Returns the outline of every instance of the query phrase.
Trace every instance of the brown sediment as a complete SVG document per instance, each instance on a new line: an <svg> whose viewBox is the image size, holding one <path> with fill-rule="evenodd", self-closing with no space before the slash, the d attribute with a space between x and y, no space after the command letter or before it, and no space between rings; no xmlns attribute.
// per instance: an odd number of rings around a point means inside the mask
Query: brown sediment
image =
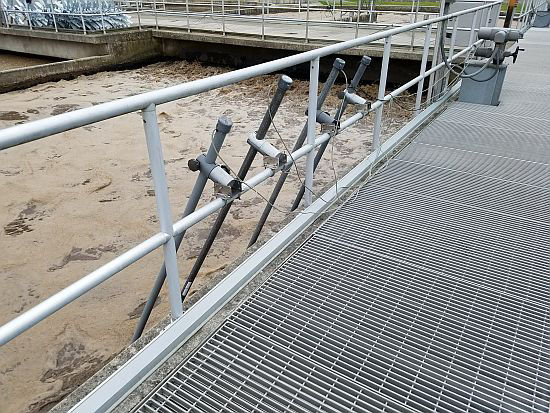
<svg viewBox="0 0 550 413"><path fill-rule="evenodd" d="M0 152L0 225L4 230L0 235L1 324L53 294L159 231L154 194L142 122L138 113L127 115L63 133ZM0 390L3 413L44 411L96 371L129 342L136 322L162 261L160 250L133 265L3 347L0 356ZM187 168L186 161L207 150L218 117L224 113L232 119L233 127L221 151L222 159L237 170L248 148L247 135L257 129L278 79L277 75L268 75L159 106L158 115L173 217L178 217L184 209L196 175ZM184 62L163 62L138 69L95 74L3 94L3 103L11 115L0 116L0 129L24 120L33 120L158 88L224 72L228 69ZM194 292L243 252L275 180L270 180L236 201L193 287ZM308 82L295 80L274 120L281 137L271 128L267 137L275 146L291 148L304 123ZM373 118L368 117L335 139L333 159L336 172L340 177L368 154ZM182 280L186 277L214 221L213 215L188 231L180 249L178 265ZM298 163L299 174L293 169L264 233L287 217L296 191L303 180L303 162ZM386 137L395 132L411 115L396 104L387 104L383 132ZM318 192L334 180L329 149L315 177ZM164 290L149 323L153 325L169 313L168 302ZM332 111L338 106L339 84L327 99L325 107ZM377 85L362 87L361 94L372 99L376 97ZM207 184L200 206L214 198L212 184ZM258 156L248 177L259 172L264 166ZM409 107L415 103L406 99L399 104ZM74 331L66 326L79 326Z"/></svg>

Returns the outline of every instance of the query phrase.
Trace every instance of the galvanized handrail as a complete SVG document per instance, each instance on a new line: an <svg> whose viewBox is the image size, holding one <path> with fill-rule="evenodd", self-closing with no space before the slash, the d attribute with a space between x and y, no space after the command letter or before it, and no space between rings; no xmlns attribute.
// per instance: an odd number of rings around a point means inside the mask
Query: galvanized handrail
<svg viewBox="0 0 550 413"><path fill-rule="evenodd" d="M415 24L420 13L425 19L437 13L419 11L419 1L413 0L411 11L390 11L370 9L361 10L361 1L356 8L337 8L334 3L332 8L314 5L308 0L303 8L301 1L297 4L271 4L265 0L255 5L241 4L240 0L229 2L222 0L212 0L208 2L170 2L149 0L121 2L127 5L119 12L112 12L101 10L97 13L81 10L77 13L31 10L2 9L0 1L0 15L4 15L4 19L0 19L0 24L10 28L9 14L25 15L27 19L27 27L31 30L35 29L30 18L31 14L40 14L52 16L54 31L59 31L56 16L74 16L80 18L81 23L79 31L85 34L92 33L97 30L106 33L110 28L106 27L105 18L119 14L138 16L135 25L140 31L151 26L156 27L184 27L190 32L197 29L220 32L224 35L228 34L227 23L244 21L258 23L258 33L251 33L247 30L242 31L248 35L257 34L263 39L267 36L267 25L282 23L305 25L304 31L291 37L308 42L315 38L311 34L310 26L333 26L339 30L349 29L352 38L358 38L360 29L373 29L403 27L403 23L361 22L360 14L395 15L410 15ZM543 3L536 0L528 0L521 3L521 9L515 9L512 17L518 29L524 31L530 26L530 17ZM324 20L310 17L310 12L319 12L336 13L338 10L341 14L340 19L335 18ZM87 26L85 20L89 17L100 17L100 29ZM191 23L191 18L200 19L209 18L211 22L219 24L219 27L204 27L203 22ZM298 12L298 17L273 15L272 12L279 10ZM210 7L210 11L190 11L190 7ZM257 15L241 13L248 9L261 10ZM415 29L411 32L410 48L414 50ZM173 24L171 20L159 21L163 16L180 21ZM154 22L147 23L144 18L153 16ZM349 13L348 19L342 19L342 13ZM458 28L458 30L469 30L469 28ZM240 33L233 28L231 32ZM302 10L306 11L304 19Z"/></svg>
<svg viewBox="0 0 550 413"><path fill-rule="evenodd" d="M425 19L438 13L430 12L419 12L418 8L414 9L415 1L413 0L411 11L361 10L361 2L358 2L358 8L337 8L331 9L307 3L306 18L300 17L302 9L301 3L284 5L272 5L264 1L256 5L241 4L240 0L232 3L219 0L201 3L192 3L188 1L179 3L162 2L163 7L159 10L155 0L144 2L127 2L127 6L121 13L128 15L137 15L137 25L140 30L145 27L142 16L154 16L154 27L159 28L159 17L165 16L172 17L180 17L187 20L187 30L191 31L189 17L221 19L221 32L226 35L226 20L240 20L255 21L261 24L261 37L265 38L265 25L270 22L275 23L281 22L299 24L305 24L304 40L309 42L309 25L330 25L341 28L353 28L355 38L359 37L358 28L400 27L404 24L393 23L360 22L360 13L373 14L411 15L416 23L418 14L423 14ZM56 32L58 28L55 22L55 16L70 15L80 17L82 21L81 33L93 32L84 25L84 16L95 17L101 17L101 31L106 32L103 18L118 13L100 11L100 13L92 13L85 11L76 14L59 12L33 10L32 13L39 14L52 15ZM329 12L333 13L337 10L343 13L350 13L350 18L346 20L338 20L334 19L322 20L310 18L310 12ZM288 17L270 16L270 10L288 10L298 12L298 18ZM188 11L190 6L211 6L210 12ZM262 9L258 15L244 15L240 12L247 9ZM21 10L7 9L3 13L21 14ZM184 10L166 9L166 6L177 6ZM237 13L227 12L234 8ZM30 20L27 25L32 29ZM170 23L166 23L166 27L170 27ZM208 30L219 31L212 28Z"/></svg>
<svg viewBox="0 0 550 413"><path fill-rule="evenodd" d="M0 151L11 147L111 118L137 111L142 112L160 224L160 232L136 246L0 327L0 345L4 344L128 266L162 245L168 277L168 290L172 319L178 319L182 313L179 279L174 243L174 238L213 213L279 172L288 168L297 160L306 156L306 193L312 194L314 150L373 111L376 115L373 151L377 151L380 144L379 136L383 104L417 84L417 93L422 94L422 81L443 67L445 63L436 64L426 71L429 42L424 44L421 74L390 93L385 94L385 80L387 76L392 36L408 31L450 20L457 24L456 20L461 16L494 7L500 7L501 1L496 1L485 5L397 28L250 67L171 87L137 95L0 130ZM245 181L242 186L242 191L227 198L218 198L174 223L169 205L164 163L156 115L156 107L162 104L239 82L253 77L278 71L292 66L311 61L307 140L305 144L293 152L286 164L276 169L268 168ZM359 111L341 123L337 132L327 132L315 137L315 120L317 92L316 83L319 76L319 62L320 58L381 39L385 41L379 96L369 109ZM451 62L465 55L482 41L472 41L469 46L447 59ZM308 196L306 205L312 202ZM417 110L421 106L417 100Z"/></svg>

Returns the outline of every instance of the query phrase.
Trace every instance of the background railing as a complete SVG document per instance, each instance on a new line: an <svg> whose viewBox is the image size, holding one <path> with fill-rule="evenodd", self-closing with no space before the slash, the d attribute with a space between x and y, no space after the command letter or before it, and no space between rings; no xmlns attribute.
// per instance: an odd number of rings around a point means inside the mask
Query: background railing
<svg viewBox="0 0 550 413"><path fill-rule="evenodd" d="M156 249L163 248L164 263L149 297L133 339L140 336L159 291L166 278L172 321L182 316L182 303L231 206L238 198L277 174L279 179L250 241L250 246L255 242L273 206L289 172L298 160L305 157L304 186L305 206L310 205L314 197L314 171L328 142L371 113L375 114L371 152L381 156L381 129L384 105L412 88L416 88L415 113L447 94L450 84L445 62L434 61L428 67L432 30L437 26L444 35L444 26L451 35L448 47L448 64L464 62L483 41L477 40L472 26L468 42L462 50L455 53L456 33L462 19L469 15L476 21L485 11L501 7L501 2L494 2L482 6L384 31L254 66L174 86L109 102L0 130L0 151L52 135L137 111L141 112L156 200L160 231L144 241L0 327L0 346L6 343ZM264 139L282 100L293 82L286 76L281 76L275 93L258 130L249 137L250 147L238 172L224 170L213 162L221 155L223 139L231 131L231 120L224 117L219 119L207 154L190 163L190 169L200 171L182 218L174 222L170 207L156 107L165 103L196 95L258 76L283 70L299 64L310 64L310 78L307 121L292 150L270 147ZM371 103L357 95L357 86L370 61L369 57L364 57L351 82L347 83L340 96L341 101L334 114L324 111L323 103L345 63L340 59L336 59L320 93L318 89L320 59L355 47L369 44L383 40L384 48L377 99ZM424 34L420 74L388 94L386 88L392 41L397 35L419 29ZM176 254L187 230L219 210L220 212L182 289ZM217 198L197 209L198 201L209 179L215 181ZM247 179L248 170L259 151L264 156L265 170ZM354 109L353 114L344 119L343 114L348 107ZM316 135L318 122L322 124L321 133ZM424 88L426 78L430 80L428 88Z"/></svg>
<svg viewBox="0 0 550 413"><path fill-rule="evenodd" d="M253 2L242 0L183 0L179 1L149 0L108 0L91 0L85 9L77 1L71 12L62 11L54 6L54 0L37 0L30 5L25 5L17 9L0 1L0 22L5 27L49 28L55 30L71 30L85 33L102 32L123 27L135 27L140 30L153 27L177 28L189 31L205 31L218 32L222 34L235 33L251 35L299 38L306 42L313 40L321 41L332 40L343 41L364 36L373 32L402 26L439 15L437 6L421 6L420 0L413 0L410 4L410 10L387 10L388 4L376 4L375 0L357 0L353 3L330 0L315 2L308 0L297 0L288 4L264 0ZM516 6L513 18L520 29L527 26L532 17L539 0L524 0ZM395 44L423 47L423 39L414 36L419 29L411 29L406 38L395 40ZM469 30L468 26L458 30Z"/></svg>

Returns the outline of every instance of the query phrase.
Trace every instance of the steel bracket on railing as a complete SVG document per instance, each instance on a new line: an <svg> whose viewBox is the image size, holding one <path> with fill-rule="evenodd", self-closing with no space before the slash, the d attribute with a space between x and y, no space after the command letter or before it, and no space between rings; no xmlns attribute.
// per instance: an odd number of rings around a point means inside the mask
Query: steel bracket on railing
<svg viewBox="0 0 550 413"><path fill-rule="evenodd" d="M280 176L270 196L269 201L266 205L248 244L249 247L256 242L266 222L270 213L287 178L289 171L285 170ZM321 109L328 94L340 72L344 69L345 61L339 58L336 58L331 71L325 83L317 100L317 110ZM307 130L307 122L297 139L293 148L294 152L303 145L306 138Z"/></svg>
<svg viewBox="0 0 550 413"><path fill-rule="evenodd" d="M215 196L227 199L236 195L242 191L242 186L240 181L232 177L227 166L223 165L219 165L214 162L209 162L204 154L202 154L195 159L188 160L188 166L191 171L199 171L207 176L214 184L214 192Z"/></svg>
<svg viewBox="0 0 550 413"><path fill-rule="evenodd" d="M367 68L370 64L372 60L369 56L363 56L354 76L349 86L343 91L338 94L341 101L336 111L335 117L337 127L322 127L322 132L328 132L334 135L337 133L340 126L340 120L348 104L354 104L359 106L360 112L368 112L371 108L371 103L357 95L356 92L360 82ZM319 147L319 149L314 160L314 170L316 169L328 145L329 140ZM292 205L291 210L293 211L297 209L305 193L305 186L302 185Z"/></svg>
<svg viewBox="0 0 550 413"><path fill-rule="evenodd" d="M247 140L247 143L254 148L263 156L263 161L264 167L274 170L278 170L284 167L287 162L287 155L275 147L265 139L258 140L254 131Z"/></svg>

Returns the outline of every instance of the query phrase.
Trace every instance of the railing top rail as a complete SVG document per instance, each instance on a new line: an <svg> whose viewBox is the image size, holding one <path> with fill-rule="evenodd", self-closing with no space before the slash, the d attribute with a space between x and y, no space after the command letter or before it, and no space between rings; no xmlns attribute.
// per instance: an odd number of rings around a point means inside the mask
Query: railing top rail
<svg viewBox="0 0 550 413"><path fill-rule="evenodd" d="M335 44L249 67L210 77L192 81L166 88L128 97L86 108L11 127L0 131L0 150L5 149L52 135L143 109L152 104L158 105L187 97L232 84L258 76L267 74L333 54L415 29L487 8L503 2L499 0L479 6L442 16L395 28Z"/></svg>

